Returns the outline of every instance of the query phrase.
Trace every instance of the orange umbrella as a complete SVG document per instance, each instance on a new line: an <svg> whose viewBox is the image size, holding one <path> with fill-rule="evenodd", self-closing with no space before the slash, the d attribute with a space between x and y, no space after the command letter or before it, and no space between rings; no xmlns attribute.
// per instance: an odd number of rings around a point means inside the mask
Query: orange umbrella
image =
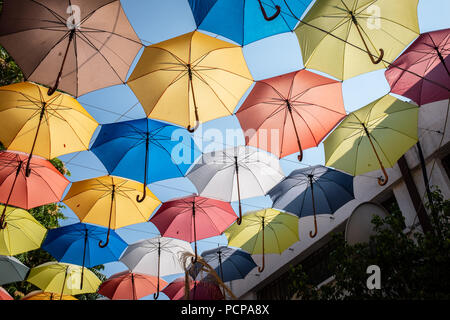
<svg viewBox="0 0 450 320"><path fill-rule="evenodd" d="M298 158L301 162L303 155L303 150L317 146L325 137L346 115L344 107L341 82L324 77L306 70L302 70L264 80L258 81L253 89L236 114L246 137L246 144L269 151L281 158L300 151Z"/></svg>

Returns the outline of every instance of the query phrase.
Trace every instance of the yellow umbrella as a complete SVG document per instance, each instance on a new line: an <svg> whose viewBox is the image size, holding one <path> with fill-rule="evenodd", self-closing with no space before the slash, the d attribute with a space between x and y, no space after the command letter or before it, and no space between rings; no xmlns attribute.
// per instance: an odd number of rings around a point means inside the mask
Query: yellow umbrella
<svg viewBox="0 0 450 320"><path fill-rule="evenodd" d="M324 142L326 165L339 169L355 176L379 169L383 170L384 178L378 178L379 185L385 185L389 179L384 167L392 167L405 152L418 142L418 107L414 105L399 100L390 95L387 95L358 110L349 114L327 138Z"/></svg>
<svg viewBox="0 0 450 320"><path fill-rule="evenodd" d="M49 159L65 154L89 149L90 140L98 124L80 104L72 96L59 92L55 92L51 96L47 95L48 88L29 82L24 82L5 86L0 88L0 141L9 149L37 155ZM26 168L29 169L30 156Z"/></svg>
<svg viewBox="0 0 450 320"><path fill-rule="evenodd" d="M54 262L47 262L31 269L27 279L27 281L33 284L45 292L55 293L59 294L59 299L62 300L66 294L73 295L96 292L102 281L90 270L85 270L83 274L81 266L71 264ZM83 284L82 289L80 289L81 279L83 276Z"/></svg>
<svg viewBox="0 0 450 320"><path fill-rule="evenodd" d="M162 120L186 127L192 132L199 123L231 115L240 99L253 82L253 79L246 64L241 47L231 44L196 31L147 47L144 51L127 83L138 98L147 114L151 118Z"/></svg>
<svg viewBox="0 0 450 320"><path fill-rule="evenodd" d="M337 78L343 80L365 73L385 68L420 34L417 13L418 0L322 0L316 2L295 30L299 40L304 63L306 67L324 72Z"/></svg>
<svg viewBox="0 0 450 320"><path fill-rule="evenodd" d="M298 229L298 225L299 217L273 209L268 208L263 210L248 212L242 217L242 221L240 225L235 223L227 229L224 233L228 239L228 246L239 247L251 254L262 254L262 266L258 268L259 273L263 271L265 266L264 253L276 253L280 254L293 244L299 240Z"/></svg>
<svg viewBox="0 0 450 320"><path fill-rule="evenodd" d="M105 243L99 242L100 247L106 247L109 241L110 229L114 229L138 223L147 222L151 214L161 203L159 199L147 188L146 196L142 202L137 202L136 199L142 192L143 185L139 182L112 176L104 176L96 178L73 183L68 193L63 200L75 213L79 218L81 222L107 226L108 230L107 239Z"/></svg>
<svg viewBox="0 0 450 320"><path fill-rule="evenodd" d="M6 255L11 256L26 252L40 248L42 242L45 237L47 230L30 214L26 211L22 209L10 207L7 207L6 210L3 228L0 227L0 255ZM3 211L4 206L0 204L0 211Z"/></svg>
<svg viewBox="0 0 450 320"><path fill-rule="evenodd" d="M74 297L70 295L63 295L61 298L61 295L56 293L49 292L45 292L40 290L36 290L31 292L20 299L23 300L79 300Z"/></svg>

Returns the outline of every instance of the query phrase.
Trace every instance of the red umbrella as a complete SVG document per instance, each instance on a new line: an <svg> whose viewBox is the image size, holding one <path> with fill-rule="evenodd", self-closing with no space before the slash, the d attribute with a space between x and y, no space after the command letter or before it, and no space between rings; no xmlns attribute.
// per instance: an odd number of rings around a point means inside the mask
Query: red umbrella
<svg viewBox="0 0 450 320"><path fill-rule="evenodd" d="M195 258L197 255L197 240L203 239L219 235L231 225L237 218L236 214L229 203L217 200L194 195L165 202L158 210L150 220L156 226L163 237L170 237L175 238L189 242L195 242Z"/></svg>
<svg viewBox="0 0 450 320"><path fill-rule="evenodd" d="M14 300L13 298L4 288L0 287L0 300Z"/></svg>
<svg viewBox="0 0 450 320"><path fill-rule="evenodd" d="M160 287L165 287L168 283L160 278L143 274L124 271L113 275L107 280L100 285L98 293L113 300L136 300L157 292L158 278Z"/></svg>
<svg viewBox="0 0 450 320"><path fill-rule="evenodd" d="M26 164L30 155L24 153L8 151L0 151L0 202L5 204L3 212L0 218L0 228L1 228L7 206L11 205L25 209L29 209L51 203L59 202L66 188L70 182L48 161L42 158L35 156L31 157L30 166L31 173L29 177L26 177Z"/></svg>
<svg viewBox="0 0 450 320"><path fill-rule="evenodd" d="M450 98L450 29L445 29L421 34L415 42L386 70L385 75L391 87L392 92L406 97L421 105Z"/></svg>
<svg viewBox="0 0 450 320"><path fill-rule="evenodd" d="M223 300L224 297L220 289L216 284L212 282L202 281L197 281L189 280L189 300ZM184 276L175 280L168 285L162 292L168 296L172 300L185 300L185 287L186 285Z"/></svg>
<svg viewBox="0 0 450 320"><path fill-rule="evenodd" d="M303 154L302 150L317 146L346 114L344 107L341 82L324 77L306 70L302 70L263 80L257 82L253 89L236 114L246 137L246 144L271 152L281 158L296 152L300 152L299 161L301 161Z"/></svg>

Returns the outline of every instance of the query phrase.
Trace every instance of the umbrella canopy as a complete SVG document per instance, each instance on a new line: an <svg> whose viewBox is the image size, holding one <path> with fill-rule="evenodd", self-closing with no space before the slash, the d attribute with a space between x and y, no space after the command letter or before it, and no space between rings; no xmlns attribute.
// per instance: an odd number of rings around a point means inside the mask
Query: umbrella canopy
<svg viewBox="0 0 450 320"><path fill-rule="evenodd" d="M241 45L245 45L267 37L286 32L292 32L298 21L296 17L291 14L290 9L294 12L296 16L301 17L304 12L310 4L312 0L297 0L293 1L277 0L270 1L258 0L242 0L238 1L220 0L189 0L195 21L199 29L221 35Z"/></svg>
<svg viewBox="0 0 450 320"><path fill-rule="evenodd" d="M257 266L250 254L244 251L231 248L224 246L220 246L220 247L205 251L201 255L204 261L210 265L220 277L223 282L227 282L233 280L244 279L247 274ZM197 264L190 268L190 273L195 280L200 275L201 265Z"/></svg>
<svg viewBox="0 0 450 320"><path fill-rule="evenodd" d="M199 240L219 235L233 223L237 218L236 214L229 203L218 200L193 195L192 196L175 199L164 203L152 217L150 220L157 228L162 236L175 238L189 242L195 242L195 258L197 255L197 240Z"/></svg>
<svg viewBox="0 0 450 320"><path fill-rule="evenodd" d="M144 188L149 183L171 178L182 177L196 158L201 154L192 138L188 134L182 135L182 129L178 127L150 119L135 120L103 125L91 149L102 162L110 174L132 179L144 183ZM183 140L180 142L177 134L181 135Z"/></svg>
<svg viewBox="0 0 450 320"><path fill-rule="evenodd" d="M30 154L26 167L28 177L30 173L30 162L34 154L48 159L52 159L65 154L87 150L92 136L98 124L78 102L69 95L57 92L49 96L46 89L39 85L27 82L23 82L0 87L0 99L2 103L0 107L0 141L10 150L25 152Z"/></svg>
<svg viewBox="0 0 450 320"><path fill-rule="evenodd" d="M0 202L5 204L0 221L1 222L4 218L6 207L10 204L17 207L28 209L51 203L59 202L66 188L70 182L48 161L42 158L34 157L30 160L30 177L26 177L26 165L29 155L20 153L7 151L0 151Z"/></svg>
<svg viewBox="0 0 450 320"><path fill-rule="evenodd" d="M29 268L19 261L17 258L9 256L0 256L0 285L23 281L26 277L29 270Z"/></svg>
<svg viewBox="0 0 450 320"><path fill-rule="evenodd" d="M156 292L158 286L165 287L167 282L157 277L133 272L125 271L113 275L107 280L101 284L98 293L111 299L112 300L137 300Z"/></svg>
<svg viewBox="0 0 450 320"><path fill-rule="evenodd" d="M156 208L161 203L151 191L147 190L145 199L139 203L135 201L142 188L142 184L134 181L112 176L104 176L73 183L69 191L63 200L75 213L79 218L81 222L90 223L108 227L106 241L101 240L98 245L105 248L108 244L111 230L130 225L148 221L149 217Z"/></svg>
<svg viewBox="0 0 450 320"><path fill-rule="evenodd" d="M450 29L445 29L421 34L415 42L386 70L385 75L391 87L391 92L410 98L418 104L422 105L450 98Z"/></svg>
<svg viewBox="0 0 450 320"><path fill-rule="evenodd" d="M35 267L31 269L27 279L27 281L33 284L45 292L58 293L61 301L66 294L73 295L96 292L102 281L91 271L89 270L82 271L82 267L77 265L54 262L48 262ZM84 284L82 289L80 289L80 283L83 282Z"/></svg>
<svg viewBox="0 0 450 320"><path fill-rule="evenodd" d="M316 2L299 24L295 31L299 40L305 67L321 71L341 80L345 80L361 74L385 68L404 50L407 45L417 37L420 33L417 14L418 0L399 0L395 1L387 0L325 0Z"/></svg>
<svg viewBox="0 0 450 320"><path fill-rule="evenodd" d="M0 287L0 300L14 300L14 299L4 288Z"/></svg>
<svg viewBox="0 0 450 320"><path fill-rule="evenodd" d="M0 23L0 43L15 60L28 80L37 82L52 87L51 91L58 89L69 93L77 97L91 91L110 86L124 83L127 74L134 59L142 45L130 24L118 0L39 1L29 0L10 0L4 1Z"/></svg>
<svg viewBox="0 0 450 320"><path fill-rule="evenodd" d="M40 248L42 242L45 237L47 230L30 214L26 211L21 209L10 207L6 207L5 219L3 224L3 228L0 228L0 255L7 255L11 256L26 252ZM3 211L4 206L0 204L0 210Z"/></svg>
<svg viewBox="0 0 450 320"><path fill-rule="evenodd" d="M251 85L253 80L245 61L241 47L231 44L196 31L146 47L127 83L141 103L148 117L173 123L186 127L191 131L195 130L199 123L231 115L242 96Z"/></svg>
<svg viewBox="0 0 450 320"><path fill-rule="evenodd" d="M262 266L258 267L258 271L263 272L265 265L265 253L276 253L280 254L294 243L299 241L298 228L298 217L291 214L281 212L274 209L264 209L262 210L249 212L244 215L240 225L236 223L226 230L224 233L228 239L228 246L239 247L251 254L262 254Z"/></svg>
<svg viewBox="0 0 450 320"><path fill-rule="evenodd" d="M324 142L326 165L346 172L354 176L381 169L385 177L377 179L380 185L385 185L389 179L384 167L392 167L402 155L418 142L418 107L414 105L399 100L389 95L387 95L358 110L349 114L327 138Z"/></svg>
<svg viewBox="0 0 450 320"><path fill-rule="evenodd" d="M79 300L74 297L70 295L64 295L62 296L56 293L46 292L40 290L36 290L31 292L20 299L23 300Z"/></svg>
<svg viewBox="0 0 450 320"><path fill-rule="evenodd" d="M353 176L322 166L314 166L309 168L294 170L282 181L268 193L273 202L273 207L282 210L295 214L300 217L314 215L314 224L315 228L314 232L310 232L311 237L317 236L317 228L316 213L321 214L334 214L341 206L354 199L353 184Z"/></svg>
<svg viewBox="0 0 450 320"><path fill-rule="evenodd" d="M346 114L344 107L342 91L342 83L305 70L298 71L264 80L258 81L247 98L237 112L236 115L246 136L246 144L271 152L281 158L300 151L299 161L302 161L302 150L317 146Z"/></svg>
<svg viewBox="0 0 450 320"><path fill-rule="evenodd" d="M240 223L242 215L241 199L263 196L273 187L285 177L280 165L279 159L270 153L264 152L252 147L237 146L239 147L230 148L203 154L192 167L188 172L187 177L195 186L201 196L215 198L230 202L235 201L239 201L239 216L238 223Z"/></svg>
<svg viewBox="0 0 450 320"><path fill-rule="evenodd" d="M128 245L119 235L113 231L111 232L108 245L104 247L99 247L98 243L105 239L108 231L106 228L82 223L78 223L50 230L41 248L48 252L56 259L61 262L70 263L83 266L82 273L87 266L89 268L106 263L111 262L118 261L121 255ZM80 283L82 288L83 282Z"/></svg>
<svg viewBox="0 0 450 320"><path fill-rule="evenodd" d="M134 273L139 273L156 276L157 278L169 275L185 272L185 266L183 266L181 261L182 255L184 252L194 253L191 246L188 242L172 238L160 237L150 239L145 239L129 245L119 260L129 268L129 270ZM157 299L159 295L159 284L158 284L156 293L153 298Z"/></svg>
<svg viewBox="0 0 450 320"><path fill-rule="evenodd" d="M223 300L224 298L223 294L220 289L215 283L207 281L199 281L189 280L189 300ZM168 296L172 300L185 300L185 292L186 282L184 276L175 280L168 285L162 292Z"/></svg>

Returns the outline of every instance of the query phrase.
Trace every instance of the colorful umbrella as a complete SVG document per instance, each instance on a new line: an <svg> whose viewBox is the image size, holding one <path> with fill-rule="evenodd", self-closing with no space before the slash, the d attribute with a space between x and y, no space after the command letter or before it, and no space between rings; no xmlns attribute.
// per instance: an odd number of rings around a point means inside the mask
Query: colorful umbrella
<svg viewBox="0 0 450 320"><path fill-rule="evenodd" d="M231 115L242 96L251 85L253 80L245 61L241 47L231 44L196 31L146 47L127 83L140 101L148 117L174 123L189 129L192 133L200 122L204 122L218 118Z"/></svg>
<svg viewBox="0 0 450 320"><path fill-rule="evenodd" d="M83 274L81 266L70 264L54 262L48 262L32 268L28 276L27 281L31 283L46 292L55 293L59 294L60 301L66 295L64 294L73 295L96 292L102 281L91 271L87 269ZM83 282L84 284L82 289L80 289L80 283Z"/></svg>
<svg viewBox="0 0 450 320"><path fill-rule="evenodd" d="M145 199L138 204L135 198L139 195L143 185L134 181L112 176L104 176L73 183L68 193L63 200L75 213L79 218L81 222L90 223L108 227L106 241L99 241L99 246L103 248L107 246L109 242L111 229L115 229L130 225L148 221L151 214L161 203L151 191L147 190Z"/></svg>
<svg viewBox="0 0 450 320"><path fill-rule="evenodd" d="M145 239L129 245L119 260L126 265L131 272L156 276L158 278L169 275L185 272L185 266L183 266L180 259L182 254L186 252L193 253L192 247L188 242L172 238L160 237L149 239ZM156 292L154 295L154 300L158 299L160 290L158 282Z"/></svg>
<svg viewBox="0 0 450 320"><path fill-rule="evenodd" d="M242 0L238 1L220 0L188 0L193 13L195 21L199 29L221 35L241 45L245 45L267 37L286 32L292 32L298 21L288 10L292 10L299 18L313 0L274 0L270 1L258 0Z"/></svg>
<svg viewBox="0 0 450 320"><path fill-rule="evenodd" d="M197 256L197 240L199 240L219 235L237 219L236 214L229 203L218 200L193 195L193 196L175 199L164 203L152 217L150 220L157 228L162 236L175 238L189 242L195 242L195 260Z"/></svg>
<svg viewBox="0 0 450 320"><path fill-rule="evenodd" d="M390 85L392 92L410 98L418 104L422 105L450 98L450 29L445 29L421 34L417 40L391 65L385 73L386 78Z"/></svg>
<svg viewBox="0 0 450 320"><path fill-rule="evenodd" d="M36 290L31 292L20 299L23 300L79 300L74 297L69 295L64 295L62 296L56 293L46 292L44 292L40 290Z"/></svg>
<svg viewBox="0 0 450 320"><path fill-rule="evenodd" d="M204 154L197 161L188 172L187 177L195 186L201 196L215 198L230 202L235 201L239 201L239 215L238 224L240 224L242 216L241 199L263 196L284 177L278 158L271 154L252 147L237 146L236 147Z"/></svg>
<svg viewBox="0 0 450 320"><path fill-rule="evenodd" d="M108 245L100 248L97 244L106 237L108 231L106 228L82 223L73 224L50 230L49 231L45 240L41 247L48 252L57 260L61 262L70 263L82 266L82 274L87 266L89 268L99 265L110 262L118 261L121 255L128 245L122 238L113 231L111 232ZM81 282L81 289L84 282Z"/></svg>
<svg viewBox="0 0 450 320"><path fill-rule="evenodd" d="M353 184L353 176L322 166L314 166L309 168L294 170L282 181L268 193L273 202L273 207L282 210L295 214L300 217L314 215L314 232L310 232L310 238L316 237L318 229L317 226L316 213L321 214L334 214L341 206L354 199Z"/></svg>
<svg viewBox="0 0 450 320"><path fill-rule="evenodd" d="M349 114L327 138L324 142L326 165L346 172L354 176L381 169L385 177L378 177L378 183L383 186L388 182L388 176L385 167L392 167L403 154L418 142L418 107L414 105L399 100L389 95L387 95L358 110Z"/></svg>
<svg viewBox="0 0 450 320"><path fill-rule="evenodd" d="M0 256L0 285L23 281L26 277L29 270L29 268L19 261L17 258L9 256Z"/></svg>
<svg viewBox="0 0 450 320"><path fill-rule="evenodd" d="M304 64L308 68L318 70L343 80L365 73L385 68L404 50L407 45L420 34L417 14L418 0L363 0L323 0L316 2L299 24L295 31L299 40Z"/></svg>
<svg viewBox="0 0 450 320"><path fill-rule="evenodd" d="M14 300L14 299L4 288L0 287L0 300Z"/></svg>
<svg viewBox="0 0 450 320"><path fill-rule="evenodd" d="M151 294L155 293L160 286L165 287L168 283L157 277L126 271L112 275L108 280L107 280L101 284L98 293L113 300L137 300Z"/></svg>
<svg viewBox="0 0 450 320"><path fill-rule="evenodd" d="M127 74L134 59L142 45L130 24L118 0L39 1L29 0L11 0L4 1L0 21L0 42L21 68L27 79L52 87L49 91L49 95L58 89L78 97L91 91L110 86L124 83Z"/></svg>
<svg viewBox="0 0 450 320"><path fill-rule="evenodd" d="M224 298L223 294L220 289L215 283L206 281L199 281L189 280L189 295L188 300L223 300ZM185 300L185 295L186 281L184 277L182 277L175 280L168 285L162 292L168 296L172 300Z"/></svg>
<svg viewBox="0 0 450 320"><path fill-rule="evenodd" d="M244 279L247 274L257 266L250 254L244 251L231 248L224 246L220 246L220 247L205 251L201 255L204 261L213 268L223 282L227 282L233 280ZM190 274L195 279L197 279L201 272L201 266L197 263L190 268Z"/></svg>
<svg viewBox="0 0 450 320"><path fill-rule="evenodd" d="M68 95L57 92L49 96L44 87L28 82L24 82L0 87L0 99L2 103L0 107L0 139L6 148L13 150L30 153L26 166L26 176L30 176L30 164L33 155L38 155L47 159L51 159L64 154L87 150L92 136L98 124L75 99Z"/></svg>
<svg viewBox="0 0 450 320"><path fill-rule="evenodd" d="M298 229L298 217L287 213L284 213L274 209L264 209L262 210L249 212L243 216L241 225L235 223L223 233L228 237L228 246L239 247L251 254L262 254L262 264L258 269L259 272L263 272L265 265L265 253L276 253L280 254L293 244L299 240Z"/></svg>
<svg viewBox="0 0 450 320"><path fill-rule="evenodd" d="M346 114L342 94L342 83L305 70L301 70L265 80L258 81L247 98L239 109L236 115L246 136L246 144L271 152L281 158L300 151L298 158L301 162L303 155L303 150L317 146Z"/></svg>
<svg viewBox="0 0 450 320"><path fill-rule="evenodd" d="M45 237L47 230L31 215L27 211L20 209L11 207L7 207L3 227L0 227L0 255L7 255L11 256L26 252L40 248L42 242ZM4 209L4 205L0 205L0 210Z"/></svg>
<svg viewBox="0 0 450 320"><path fill-rule="evenodd" d="M183 176L200 153L192 138L186 132L185 136L181 135L182 129L178 127L148 119L135 120L103 125L91 149L102 162L110 174L135 180L144 183L144 192L142 197L137 200L142 201L145 197L145 187L148 183ZM179 133L183 140L179 141Z"/></svg>
<svg viewBox="0 0 450 320"><path fill-rule="evenodd" d="M28 209L51 203L59 202L66 188L70 182L48 161L37 157L33 157L30 162L30 175L27 179L26 174L25 164L28 160L28 155L20 153L8 151L0 151L0 202L5 204L0 221L2 223L6 211L6 207L10 204L17 207Z"/></svg>

